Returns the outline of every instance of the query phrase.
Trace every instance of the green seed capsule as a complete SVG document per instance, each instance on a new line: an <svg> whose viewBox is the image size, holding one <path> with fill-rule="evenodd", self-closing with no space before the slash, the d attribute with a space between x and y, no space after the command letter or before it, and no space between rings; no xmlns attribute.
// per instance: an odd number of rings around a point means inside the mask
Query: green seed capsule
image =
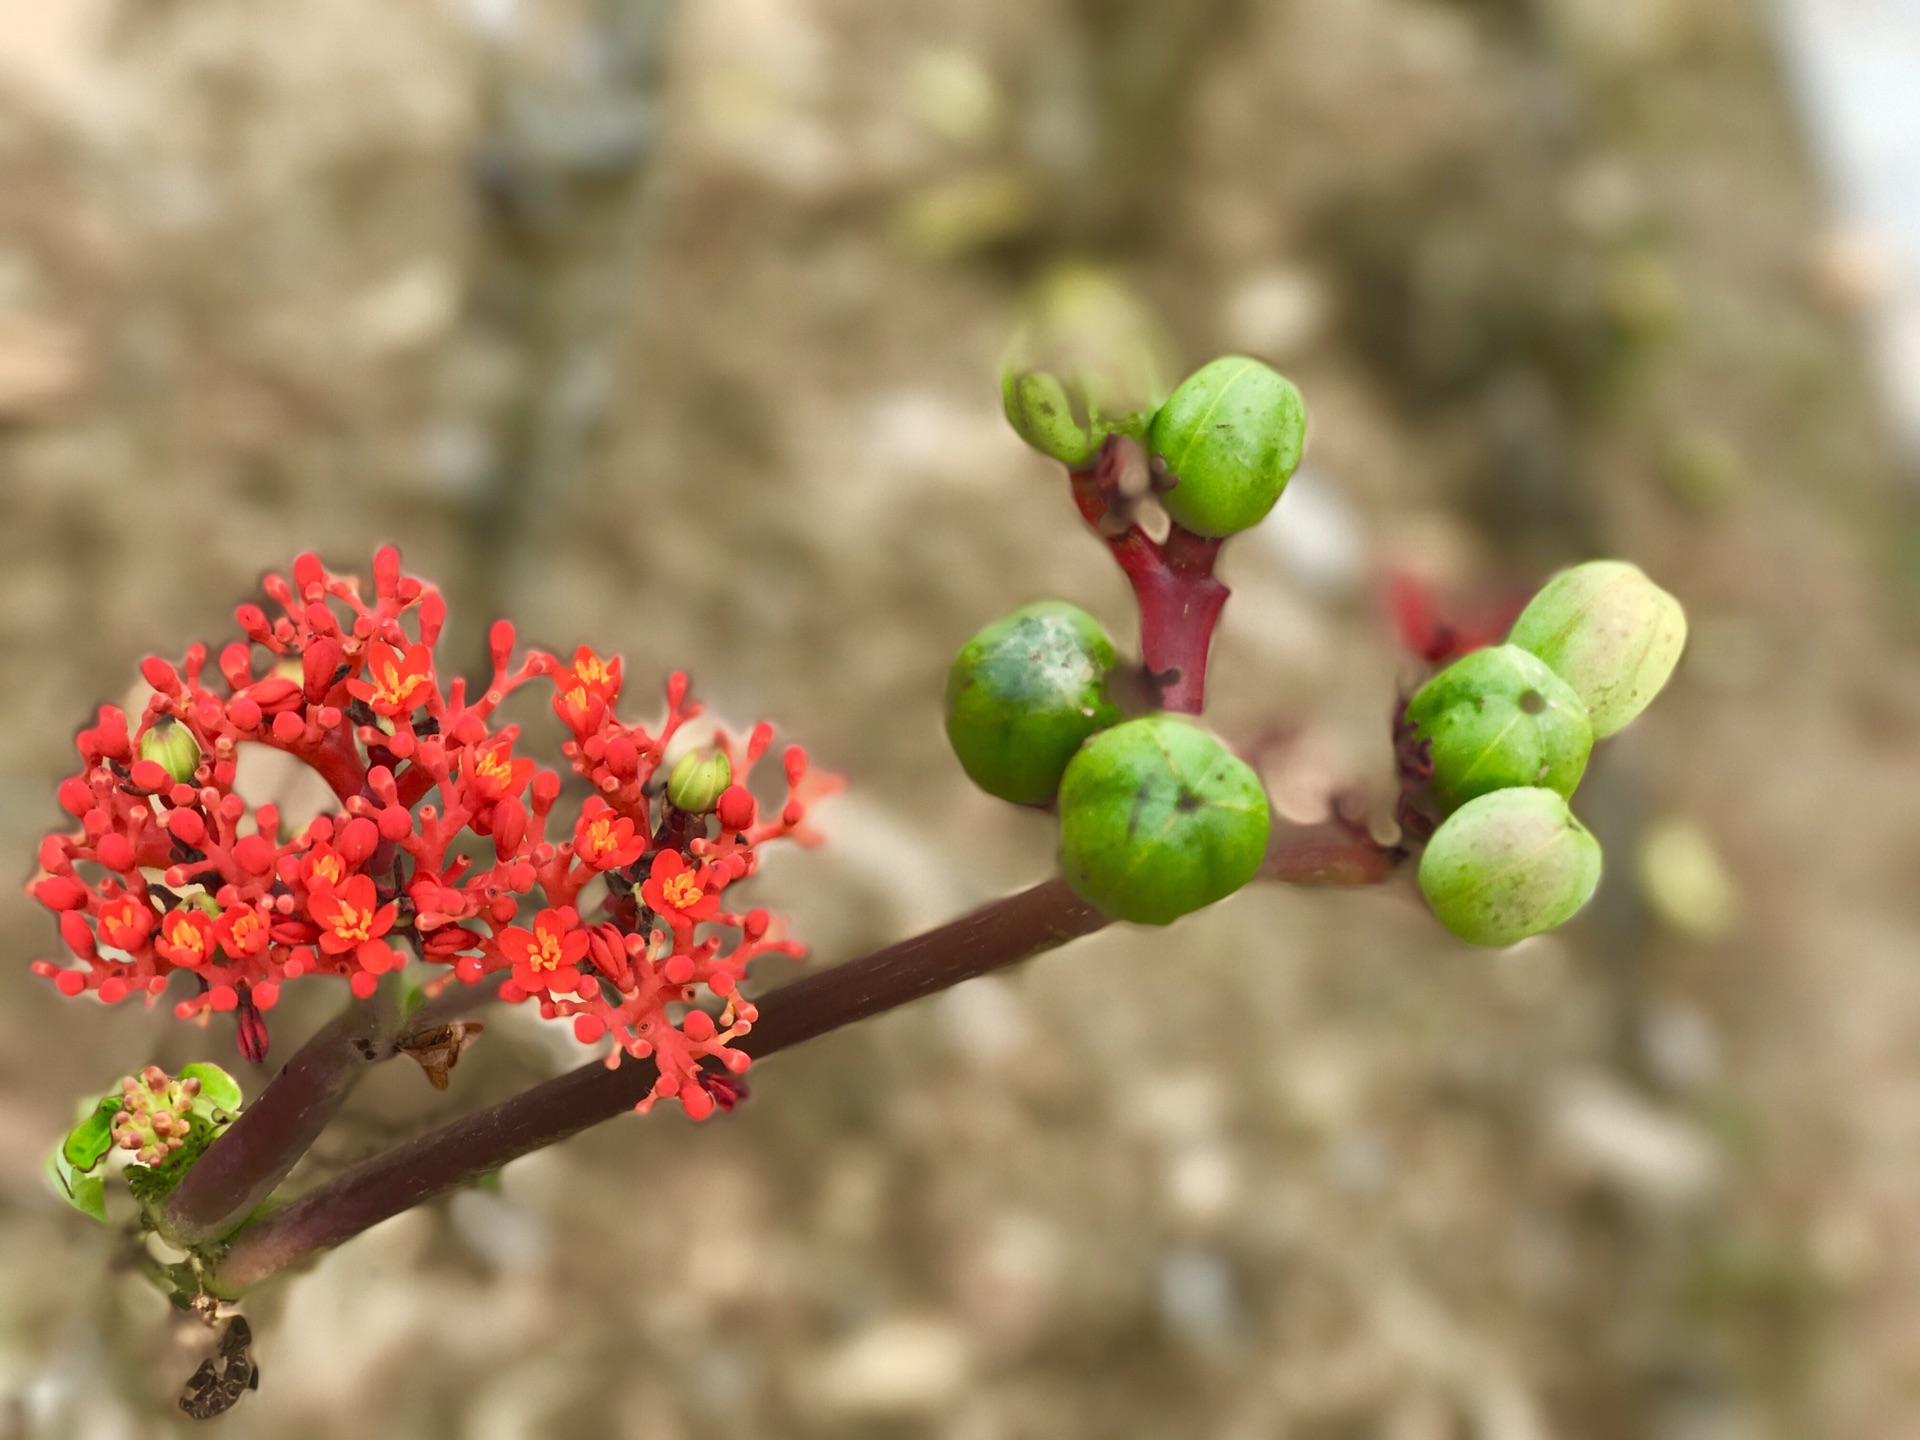
<svg viewBox="0 0 1920 1440"><path fill-rule="evenodd" d="M1160 359L1161 343L1153 323L1125 291L1095 270L1073 267L1043 286L1003 360L1001 384L1005 414L1016 432L1032 447L1076 469L1092 464L1109 433L1142 437L1165 392Z"/></svg>
<svg viewBox="0 0 1920 1440"><path fill-rule="evenodd" d="M158 763L177 784L191 783L201 758L201 751L186 725L164 720L148 730L140 739L141 758Z"/></svg>
<svg viewBox="0 0 1920 1440"><path fill-rule="evenodd" d="M1592 744L1592 732L1580 697L1542 661L1517 646L1506 645L1473 651L1432 678L1410 701L1406 715L1419 737L1430 741L1434 794L1448 812L1475 797L1512 786L1539 786L1569 798L1582 777Z"/></svg>
<svg viewBox="0 0 1920 1440"><path fill-rule="evenodd" d="M1046 805L1053 800L1068 762L1087 737L1121 719L1106 692L1106 676L1116 662L1115 648L1097 621L1085 611L1064 602L1050 601L1027 606L978 632L961 650L950 668L946 691L946 731L968 777L990 794L1019 804Z"/></svg>
<svg viewBox="0 0 1920 1440"><path fill-rule="evenodd" d="M695 750L682 756L669 775L667 793L668 801L679 809L692 814L705 814L713 809L720 795L732 782L731 766L725 754L717 752L708 754Z"/></svg>
<svg viewBox="0 0 1920 1440"><path fill-rule="evenodd" d="M1550 790L1524 787L1499 790L1468 802L1441 824L1428 843L1419 866L1419 884L1433 912L1453 934L1473 945L1505 946L1563 924L1590 899L1602 873L1599 842L1574 818L1562 797Z"/></svg>
<svg viewBox="0 0 1920 1440"><path fill-rule="evenodd" d="M1167 513L1181 526L1199 535L1219 537L1247 529L1265 517L1277 502L1301 458L1305 432L1305 403L1293 384L1261 362L1243 357L1226 357L1210 362L1185 380L1155 416L1148 436L1149 448L1179 483L1159 497Z"/></svg>
<svg viewBox="0 0 1920 1440"><path fill-rule="evenodd" d="M1514 624L1508 641L1536 655L1565 680L1584 701L1594 736L1599 739L1618 731L1645 709L1667 682L1684 648L1688 626L1680 603L1645 576L1636 566L1620 561L1594 561L1563 571L1538 592Z"/></svg>
<svg viewBox="0 0 1920 1440"><path fill-rule="evenodd" d="M1269 802L1255 773L1212 736L1180 717L1158 714L1127 721L1089 740L1069 763L1060 788L1060 858L1067 881L1078 894L1114 917L1143 924L1165 924L1232 894L1255 875L1264 856L1269 830Z"/></svg>

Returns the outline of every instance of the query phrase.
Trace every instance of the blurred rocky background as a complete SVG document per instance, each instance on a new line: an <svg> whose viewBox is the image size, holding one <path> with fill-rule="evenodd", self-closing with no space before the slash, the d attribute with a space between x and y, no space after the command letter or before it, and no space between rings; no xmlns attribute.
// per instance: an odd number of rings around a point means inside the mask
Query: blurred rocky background
<svg viewBox="0 0 1920 1440"><path fill-rule="evenodd" d="M731 1118L622 1120L507 1169L501 1183L401 1217L248 1302L264 1380L221 1431L260 1437L934 1437L938 1440L1747 1440L1920 1435L1920 530L1860 330L1889 284L1883 252L1823 199L1785 79L1797 41L1751 0L496 0L0 0L0 848L23 879L89 707L127 692L139 656L229 634L231 604L303 547L350 567L387 539L448 587L467 652L503 610L539 643L617 647L637 694L679 665L724 715L774 718L853 784L824 814L832 844L771 866L762 884L829 964L1044 874L1050 825L970 792L939 733L938 688L951 651L981 623L1040 595L1070 596L1126 630L1126 593L1048 467L997 416L996 361L1026 291L1063 262L1097 262L1158 310L1187 365L1231 348L1281 365L1309 399L1311 458L1271 521L1229 549L1230 604L1215 661L1216 724L1263 753L1281 807L1309 819L1333 779L1382 773L1394 689L1415 677L1383 618L1384 577L1408 573L1446 596L1497 596L1595 552L1634 558L1689 606L1694 640L1672 690L1601 761L1580 794L1610 866L1599 899L1574 927L1500 954L1452 943L1403 883L1356 895L1257 888L1166 933L1117 930L768 1062ZM175 1433L172 1402L203 1344L40 1179L75 1097L145 1063L231 1057L227 1035L64 1001L26 970L54 927L17 892L0 917L0 1438L124 1440ZM497 1016L444 1097L389 1065L313 1157L313 1175L577 1061L577 1048L519 1013ZM277 1059L334 1001L312 994L280 1011Z"/></svg>

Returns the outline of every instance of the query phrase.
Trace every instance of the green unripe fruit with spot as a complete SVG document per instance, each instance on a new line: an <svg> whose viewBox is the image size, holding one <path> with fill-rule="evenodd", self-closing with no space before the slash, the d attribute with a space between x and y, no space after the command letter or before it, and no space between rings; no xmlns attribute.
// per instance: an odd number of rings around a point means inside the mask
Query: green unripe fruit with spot
<svg viewBox="0 0 1920 1440"><path fill-rule="evenodd" d="M1040 290L1003 360L1001 384L1004 411L1011 426L1030 446L1078 470L1092 464L1110 433L1141 438L1164 396L1159 337L1151 321L1127 293L1095 270L1075 267L1060 274Z"/></svg>
<svg viewBox="0 0 1920 1440"><path fill-rule="evenodd" d="M1117 661L1113 645L1097 621L1085 611L1065 602L1049 601L1027 606L979 631L960 651L950 669L946 690L946 729L953 748L968 776L991 795L1020 804L1045 805L1053 800L1069 761L1088 737L1122 718L1106 693L1106 677Z"/></svg>
<svg viewBox="0 0 1920 1440"><path fill-rule="evenodd" d="M1264 857L1269 831L1269 803L1256 773L1210 734L1177 716L1157 714L1126 721L1088 740L1068 765L1059 791L1060 857L1066 880L1077 893L1113 917L1138 923L1163 925L1232 894L1255 875Z"/></svg>
<svg viewBox="0 0 1920 1440"><path fill-rule="evenodd" d="M1436 675L1412 698L1405 713L1417 737L1430 742L1433 794L1447 812L1480 795L1515 786L1538 786L1570 798L1584 773L1593 739L1585 708L1574 690L1534 655L1514 645L1475 650Z"/></svg>
<svg viewBox="0 0 1920 1440"><path fill-rule="evenodd" d="M140 739L140 758L158 763L177 784L191 783L202 756L200 748L187 727L177 722L162 720L149 729Z"/></svg>
<svg viewBox="0 0 1920 1440"><path fill-rule="evenodd" d="M1159 496L1172 520L1200 536L1221 537L1249 528L1270 513L1300 461L1305 437L1305 406L1297 388L1274 370L1247 357L1226 357L1210 362L1185 380L1155 415L1147 437L1150 451L1179 482Z"/></svg>
<svg viewBox="0 0 1920 1440"><path fill-rule="evenodd" d="M1688 628L1681 604L1631 563L1595 560L1560 573L1538 592L1515 622L1508 641L1538 656L1582 697L1595 738L1612 735L1636 717L1664 687L1684 648Z"/></svg>
<svg viewBox="0 0 1920 1440"><path fill-rule="evenodd" d="M719 752L705 753L695 750L683 755L669 774L666 798L678 809L693 814L704 814L713 810L719 797L732 782L731 764L726 755Z"/></svg>
<svg viewBox="0 0 1920 1440"><path fill-rule="evenodd" d="M1572 814L1562 796L1548 789L1524 787L1498 790L1467 802L1442 823L1429 841L1419 866L1419 884L1434 914L1456 937L1479 946L1506 946L1563 924L1588 901L1599 882L1602 865L1599 843Z"/></svg>

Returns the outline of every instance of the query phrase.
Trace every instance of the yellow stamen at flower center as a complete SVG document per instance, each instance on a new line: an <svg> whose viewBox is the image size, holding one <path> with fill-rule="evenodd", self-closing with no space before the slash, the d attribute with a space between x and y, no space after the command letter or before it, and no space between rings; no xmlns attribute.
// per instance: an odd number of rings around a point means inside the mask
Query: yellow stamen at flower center
<svg viewBox="0 0 1920 1440"><path fill-rule="evenodd" d="M418 674L403 675L395 663L389 660L383 668L383 672L376 682L376 693L382 703L395 706L407 704L426 677Z"/></svg>
<svg viewBox="0 0 1920 1440"><path fill-rule="evenodd" d="M543 929L537 933L536 944L530 952L527 963L531 969L538 971L553 971L559 968L563 960L563 949L559 938Z"/></svg>
<svg viewBox="0 0 1920 1440"><path fill-rule="evenodd" d="M345 873L345 866L337 857L324 855L315 859L312 866L312 873L315 878L331 885L338 885Z"/></svg>
<svg viewBox="0 0 1920 1440"><path fill-rule="evenodd" d="M702 888L693 872L684 872L664 880L662 887L663 896L672 907L683 910L691 908L702 896Z"/></svg>
<svg viewBox="0 0 1920 1440"><path fill-rule="evenodd" d="M371 938L372 913L343 902L332 920L333 931L341 940L364 941Z"/></svg>
<svg viewBox="0 0 1920 1440"><path fill-rule="evenodd" d="M612 672L609 666L597 657L590 657L575 666L575 672L578 678L587 685L598 688L609 684L612 679Z"/></svg>

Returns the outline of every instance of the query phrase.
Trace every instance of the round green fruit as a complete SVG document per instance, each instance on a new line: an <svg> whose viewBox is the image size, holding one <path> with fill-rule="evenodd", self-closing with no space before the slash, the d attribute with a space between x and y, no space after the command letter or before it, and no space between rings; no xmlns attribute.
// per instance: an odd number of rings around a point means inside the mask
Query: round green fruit
<svg viewBox="0 0 1920 1440"><path fill-rule="evenodd" d="M1599 881L1602 864L1600 845L1573 815L1560 795L1550 790L1524 787L1499 790L1468 802L1442 823L1428 843L1419 866L1419 884L1433 912L1453 934L1473 945L1505 946L1563 924L1588 901Z"/></svg>
<svg viewBox="0 0 1920 1440"><path fill-rule="evenodd" d="M1211 735L1179 717L1160 713L1124 722L1087 741L1069 763L1059 791L1060 857L1066 879L1077 893L1112 916L1137 923L1165 924L1232 894L1255 875L1264 856L1269 832L1269 801L1255 773Z"/></svg>
<svg viewBox="0 0 1920 1440"><path fill-rule="evenodd" d="M1004 411L1011 426L1032 447L1078 470L1094 463L1108 434L1142 437L1165 392L1159 360L1160 340L1150 319L1123 289L1096 270L1077 266L1060 273L1039 290L1003 361L1001 384Z"/></svg>
<svg viewBox="0 0 1920 1440"><path fill-rule="evenodd" d="M1085 611L1064 602L1050 601L1027 606L978 632L961 650L950 668L946 690L946 729L953 748L968 776L988 793L1019 804L1044 805L1053 800L1069 761L1088 736L1120 720L1120 713L1107 696L1105 679L1116 660L1115 648L1096 620Z"/></svg>
<svg viewBox="0 0 1920 1440"><path fill-rule="evenodd" d="M1473 651L1433 677L1410 701L1406 714L1418 737L1430 741L1434 794L1446 811L1494 790L1535 785L1569 798L1582 777L1592 745L1592 733L1581 698L1540 659L1512 644Z"/></svg>
<svg viewBox="0 0 1920 1440"><path fill-rule="evenodd" d="M1581 696L1595 738L1611 736L1642 712L1666 684L1684 648L1688 626L1681 604L1631 563L1596 560L1559 573L1534 596L1513 626L1508 641L1538 656Z"/></svg>
<svg viewBox="0 0 1920 1440"><path fill-rule="evenodd" d="M1170 518L1191 532L1210 537L1227 536L1255 525L1273 509L1301 458L1305 432L1305 406L1299 391L1275 370L1247 357L1226 357L1210 362L1185 380L1155 415L1148 433L1149 448L1178 483L1159 497Z"/></svg>

